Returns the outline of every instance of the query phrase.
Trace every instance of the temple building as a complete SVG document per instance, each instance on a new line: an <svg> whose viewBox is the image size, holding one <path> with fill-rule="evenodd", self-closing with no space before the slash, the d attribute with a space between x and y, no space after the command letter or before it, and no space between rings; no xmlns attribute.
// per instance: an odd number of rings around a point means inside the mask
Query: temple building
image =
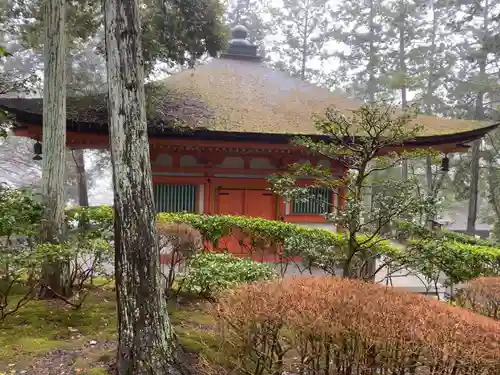
<svg viewBox="0 0 500 375"><path fill-rule="evenodd" d="M183 211L211 214L244 215L311 225L324 223L324 208L314 202L287 202L267 190L269 175L286 169L290 163L309 161L315 165L321 165L340 175L346 172L340 163L308 154L290 143L293 136L304 135L320 138L312 118L314 114L323 114L327 108L333 106L346 114L362 105L358 101L335 95L327 89L318 87L264 65L257 53L257 47L248 42L246 29L240 25L233 29L227 52L205 64L176 74L161 81L147 85L149 138L156 206L158 211L168 212ZM67 99L67 147L72 148L108 148L108 136L106 94ZM404 145L409 148L433 148L445 154L465 150L468 143L481 137L494 128L474 121L445 119L431 116L419 116L416 121L423 126L422 134ZM15 116L15 135L30 137L36 142L42 142L42 99L0 99L0 107ZM342 197L324 189L316 189L313 193L321 195L330 201L334 207L342 204Z"/></svg>

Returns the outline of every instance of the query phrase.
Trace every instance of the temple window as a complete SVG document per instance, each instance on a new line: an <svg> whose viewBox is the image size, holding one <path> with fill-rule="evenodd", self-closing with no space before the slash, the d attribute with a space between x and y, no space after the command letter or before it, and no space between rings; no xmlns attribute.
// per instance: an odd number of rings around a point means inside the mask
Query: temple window
<svg viewBox="0 0 500 375"><path fill-rule="evenodd" d="M196 212L197 189L197 185L191 184L154 184L154 197L157 212Z"/></svg>
<svg viewBox="0 0 500 375"><path fill-rule="evenodd" d="M292 214L322 214L327 213L332 211L333 195L330 189L324 188L310 188L307 196L302 199L295 199L292 203Z"/></svg>

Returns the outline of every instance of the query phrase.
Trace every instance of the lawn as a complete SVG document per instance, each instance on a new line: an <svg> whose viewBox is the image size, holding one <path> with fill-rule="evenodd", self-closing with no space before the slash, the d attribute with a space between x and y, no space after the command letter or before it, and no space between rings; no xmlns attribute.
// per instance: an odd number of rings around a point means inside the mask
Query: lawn
<svg viewBox="0 0 500 375"><path fill-rule="evenodd" d="M0 374L44 375L49 374L66 375L70 374L91 375L105 375L114 360L116 341L116 309L114 292L110 290L101 290L90 295L81 309L77 311L59 301L34 301L23 308L15 315L9 317L0 327ZM206 303L197 301L184 304L170 304L169 310L180 343L185 351L211 359L215 358L217 342L213 333L213 322Z"/></svg>

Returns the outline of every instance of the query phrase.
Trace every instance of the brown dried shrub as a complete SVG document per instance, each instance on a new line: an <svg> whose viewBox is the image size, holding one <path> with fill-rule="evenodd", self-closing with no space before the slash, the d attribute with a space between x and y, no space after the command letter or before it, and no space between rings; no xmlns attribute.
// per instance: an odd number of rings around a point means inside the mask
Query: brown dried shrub
<svg viewBox="0 0 500 375"><path fill-rule="evenodd" d="M232 367L246 374L260 375L290 373L305 375L439 375L498 375L500 371L500 325L495 321L462 309L422 296L359 281L327 277L296 277L270 282L265 282L242 286L223 295L214 312L223 344L221 348Z"/></svg>
<svg viewBox="0 0 500 375"><path fill-rule="evenodd" d="M469 309L479 314L481 314L500 321L500 277L480 277L469 282L457 295L456 303L460 306Z"/></svg>
<svg viewBox="0 0 500 375"><path fill-rule="evenodd" d="M182 223L169 222L165 223L157 223L157 232L160 238L161 258L161 263L167 266L167 271L162 273L165 278L165 288L167 292L167 296L171 294L172 288L177 271L186 266L186 264L192 256L203 249L203 238L199 231L188 224Z"/></svg>

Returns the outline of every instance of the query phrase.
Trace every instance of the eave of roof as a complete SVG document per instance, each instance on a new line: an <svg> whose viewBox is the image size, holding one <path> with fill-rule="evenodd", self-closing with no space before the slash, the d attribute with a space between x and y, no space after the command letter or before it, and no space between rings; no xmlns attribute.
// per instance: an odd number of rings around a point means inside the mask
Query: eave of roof
<svg viewBox="0 0 500 375"><path fill-rule="evenodd" d="M217 131L205 129L187 130L177 130L170 128L162 128L158 126L150 126L148 130L150 138L166 139L164 138L209 140L226 141L239 141L272 144L286 144L296 137L296 134L288 134L241 132ZM500 122L479 128L458 133L441 135L423 136L418 136L413 139L406 141L404 145L423 148L450 144L455 144L463 147L475 140L482 138L489 132L498 127ZM109 134L107 124L101 124L78 122L67 120L67 131L73 132L98 134L105 135ZM29 113L10 109L0 104L0 108L10 111L16 116L16 128L23 128L23 124L28 124L38 126L41 122L41 115ZM317 140L328 140L327 136L311 134L310 137Z"/></svg>

